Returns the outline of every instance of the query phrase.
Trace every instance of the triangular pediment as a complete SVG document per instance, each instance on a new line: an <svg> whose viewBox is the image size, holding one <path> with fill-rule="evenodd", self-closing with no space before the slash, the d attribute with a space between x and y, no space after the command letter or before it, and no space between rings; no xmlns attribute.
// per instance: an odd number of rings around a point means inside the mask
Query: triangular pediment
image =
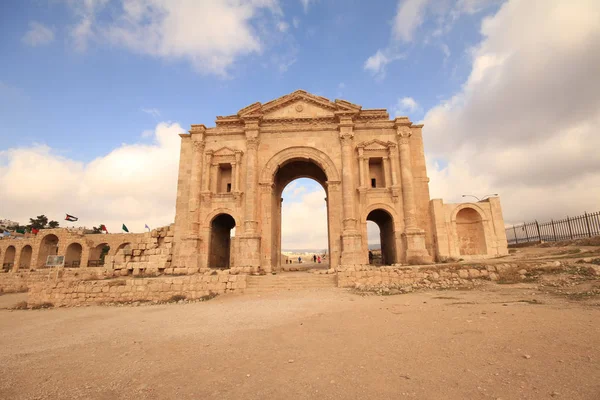
<svg viewBox="0 0 600 400"><path fill-rule="evenodd" d="M392 143L388 142L384 142L376 139L373 139L373 140L359 144L357 147L361 147L365 150L383 150L387 149L390 145Z"/></svg>
<svg viewBox="0 0 600 400"><path fill-rule="evenodd" d="M302 90L297 91L264 104L259 103L255 103L242 109L238 112L237 116L242 118L247 117L259 116L265 119L293 119L298 118L302 119L334 117L336 112L351 112L358 113L362 107L343 100L337 100L333 102L326 98L314 95Z"/></svg>
<svg viewBox="0 0 600 400"><path fill-rule="evenodd" d="M235 155L235 150L232 149L228 147L222 147L214 152L213 155L216 156L228 156Z"/></svg>

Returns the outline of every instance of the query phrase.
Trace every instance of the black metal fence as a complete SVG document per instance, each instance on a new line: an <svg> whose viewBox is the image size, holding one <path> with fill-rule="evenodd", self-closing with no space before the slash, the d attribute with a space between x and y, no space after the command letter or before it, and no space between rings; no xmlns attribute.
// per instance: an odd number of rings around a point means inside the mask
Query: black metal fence
<svg viewBox="0 0 600 400"><path fill-rule="evenodd" d="M533 242L560 241L600 235L600 212L596 212L591 214L585 213L582 215L559 220L552 220L548 222L539 223L536 221L513 226L506 229L506 233L508 244L515 244Z"/></svg>

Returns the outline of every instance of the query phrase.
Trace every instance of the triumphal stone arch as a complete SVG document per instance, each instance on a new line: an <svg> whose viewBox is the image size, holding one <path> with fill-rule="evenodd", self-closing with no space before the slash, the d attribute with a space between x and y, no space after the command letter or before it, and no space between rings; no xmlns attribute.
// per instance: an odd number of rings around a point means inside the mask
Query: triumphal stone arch
<svg viewBox="0 0 600 400"><path fill-rule="evenodd" d="M173 250L173 266L192 268L245 268L251 271L275 271L281 268L281 194L287 184L300 177L312 178L324 187L326 197L330 267L336 269L340 264L368 264L367 221L374 221L380 227L382 252L386 264L419 264L438 260L496 256L508 253L499 199L495 197L478 203L445 204L440 200L430 200L422 133L423 125L415 125L406 117L390 119L386 109L366 109L344 100L333 101L299 90L265 104L254 103L231 116L217 117L215 128L193 124L189 133L182 135Z"/></svg>

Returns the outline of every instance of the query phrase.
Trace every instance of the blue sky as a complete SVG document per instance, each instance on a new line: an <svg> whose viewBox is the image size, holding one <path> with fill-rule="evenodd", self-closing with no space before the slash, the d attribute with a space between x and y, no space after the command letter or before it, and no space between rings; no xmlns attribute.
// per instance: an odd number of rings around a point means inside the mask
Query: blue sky
<svg viewBox="0 0 600 400"><path fill-rule="evenodd" d="M3 197L0 217L23 221L42 212L60 220L64 212L81 215L88 225L103 223L116 228L122 221L134 226L169 224L173 218L179 133L197 122L213 127L215 116L232 114L255 101L266 102L300 88L331 99L342 98L369 108L387 108L391 115L407 115L415 122L423 121L431 194L449 201L461 201L461 194L501 193L507 223L572 215L600 208L600 159L597 155L600 100L597 75L600 50L600 6L593 0L397 0L383 1L333 0L179 0L41 0L0 2L0 191ZM301 203L315 188L309 186L288 200Z"/></svg>
<svg viewBox="0 0 600 400"><path fill-rule="evenodd" d="M385 80L377 80L363 68L364 61L378 48L376 44L389 42L390 29L397 7L397 1L366 2L341 0L313 2L305 13L301 1L280 2L283 22L290 25L286 32L273 32L273 37L264 38L264 52L240 57L227 69L228 77L215 78L214 74L199 73L186 59L171 60L136 53L111 43L90 40L85 51L77 50L68 30L80 19L70 3L57 1L2 2L0 44L9 61L0 64L0 81L8 88L1 98L2 147L25 146L35 142L59 149L76 160L89 161L123 143L139 140L140 132L154 129L157 121L178 121L185 127L193 123L213 124L215 116L230 114L255 101L265 102L300 88L330 98L345 98L359 103L367 108L393 108L400 97L411 96L423 107L410 113L415 121L423 117L423 110L433 106L456 91L469 71L463 53L466 47L474 45L479 39L477 19L465 17L459 29L453 29L447 37L432 40L430 44L416 44L402 50L410 55L410 61L398 62L388 67ZM33 20L53 30L54 40L44 45L27 45L22 40ZM109 25L120 8L120 2L111 2L98 12L96 24ZM441 48L442 44L449 46L451 54L447 59ZM155 116L143 109L159 111ZM280 64L290 64L284 72ZM283 59L275 59L281 53Z"/></svg>

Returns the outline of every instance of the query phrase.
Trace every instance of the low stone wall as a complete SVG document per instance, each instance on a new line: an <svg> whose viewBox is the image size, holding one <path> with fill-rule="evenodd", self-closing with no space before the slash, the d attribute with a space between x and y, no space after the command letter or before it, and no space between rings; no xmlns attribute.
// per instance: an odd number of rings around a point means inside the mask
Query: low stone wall
<svg viewBox="0 0 600 400"><path fill-rule="evenodd" d="M31 287L36 284L43 283L60 279L65 281L80 280L93 280L110 278L117 275L117 271L105 268L44 268L42 269L26 271L22 270L15 272L8 272L0 273L0 293L26 292Z"/></svg>
<svg viewBox="0 0 600 400"><path fill-rule="evenodd" d="M505 274L509 274L517 279L526 277L530 267L514 264L496 264L468 265L457 264L439 265L412 267L405 266L377 267L370 265L351 265L341 266L338 270L338 286L353 288L366 291L395 289L404 292L420 288L443 289L461 287L472 287L483 280L497 281Z"/></svg>
<svg viewBox="0 0 600 400"><path fill-rule="evenodd" d="M168 301L175 296L183 296L187 299L199 299L212 294L221 294L231 292L243 292L246 287L246 275L233 275L225 270L187 276L171 277L112 279L87 281L59 279L55 281L35 284L29 289L28 304L33 305L45 303L51 303L55 306L66 306L143 301L159 302Z"/></svg>

